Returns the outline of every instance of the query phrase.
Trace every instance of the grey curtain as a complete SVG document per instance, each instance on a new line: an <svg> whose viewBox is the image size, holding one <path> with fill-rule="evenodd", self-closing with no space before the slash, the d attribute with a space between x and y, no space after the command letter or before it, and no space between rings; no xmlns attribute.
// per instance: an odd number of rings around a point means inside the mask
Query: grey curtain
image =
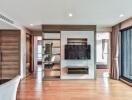
<svg viewBox="0 0 132 100"><path fill-rule="evenodd" d="M121 36L121 66L123 67L121 67L123 71L122 75L127 78L132 79L132 29L130 29L122 31Z"/></svg>

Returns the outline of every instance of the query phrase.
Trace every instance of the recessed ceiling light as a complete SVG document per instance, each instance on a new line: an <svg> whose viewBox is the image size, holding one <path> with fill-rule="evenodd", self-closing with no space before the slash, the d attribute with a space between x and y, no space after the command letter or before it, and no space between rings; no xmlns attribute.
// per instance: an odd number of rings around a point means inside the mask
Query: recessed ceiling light
<svg viewBox="0 0 132 100"><path fill-rule="evenodd" d="M119 18L120 17L124 17L124 14L120 14Z"/></svg>
<svg viewBox="0 0 132 100"><path fill-rule="evenodd" d="M30 24L30 26L33 26L33 24Z"/></svg>
<svg viewBox="0 0 132 100"><path fill-rule="evenodd" d="M74 15L71 13L69 13L69 17L72 17Z"/></svg>

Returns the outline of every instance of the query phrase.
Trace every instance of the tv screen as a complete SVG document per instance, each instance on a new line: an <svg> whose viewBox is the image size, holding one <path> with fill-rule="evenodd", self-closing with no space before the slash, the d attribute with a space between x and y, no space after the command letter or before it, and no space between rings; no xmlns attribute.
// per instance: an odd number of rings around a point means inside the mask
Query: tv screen
<svg viewBox="0 0 132 100"><path fill-rule="evenodd" d="M91 46L89 45L65 45L65 59L90 59L91 57Z"/></svg>

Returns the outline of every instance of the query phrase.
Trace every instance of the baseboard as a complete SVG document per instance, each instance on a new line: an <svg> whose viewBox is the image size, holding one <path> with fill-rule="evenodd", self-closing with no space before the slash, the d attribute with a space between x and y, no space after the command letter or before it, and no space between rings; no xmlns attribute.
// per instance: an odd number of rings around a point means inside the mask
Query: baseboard
<svg viewBox="0 0 132 100"><path fill-rule="evenodd" d="M129 82L121 78L120 77L120 81L121 81L126 84L130 86L132 86L132 83Z"/></svg>

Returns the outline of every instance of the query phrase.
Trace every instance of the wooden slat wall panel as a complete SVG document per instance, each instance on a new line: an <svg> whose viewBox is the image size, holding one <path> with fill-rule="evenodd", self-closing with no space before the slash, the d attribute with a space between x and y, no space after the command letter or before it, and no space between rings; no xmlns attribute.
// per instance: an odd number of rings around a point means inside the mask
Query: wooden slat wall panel
<svg viewBox="0 0 132 100"><path fill-rule="evenodd" d="M96 31L96 25L42 25L42 31L45 32L54 32L67 31L94 31L92 30Z"/></svg>
<svg viewBox="0 0 132 100"><path fill-rule="evenodd" d="M20 31L14 30L4 30L0 31L0 49L2 53L2 58L1 62L2 70L2 79L11 79L15 77L15 76L19 74L20 68L20 44L19 46L20 42Z"/></svg>

